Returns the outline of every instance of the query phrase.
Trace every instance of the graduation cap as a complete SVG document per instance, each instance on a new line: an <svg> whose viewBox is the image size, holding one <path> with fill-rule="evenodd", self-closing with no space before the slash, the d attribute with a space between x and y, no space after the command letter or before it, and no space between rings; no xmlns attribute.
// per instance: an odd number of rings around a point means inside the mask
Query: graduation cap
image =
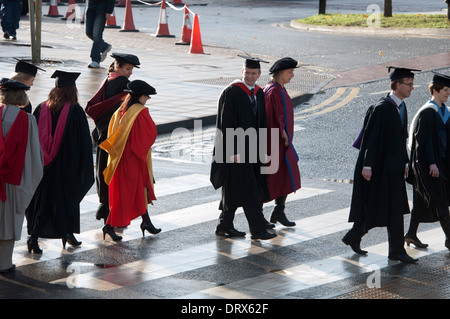
<svg viewBox="0 0 450 319"><path fill-rule="evenodd" d="M238 56L245 59L245 61L244 66L251 69L260 69L260 62L266 63L270 63L258 57L253 57L247 54L248 55L242 55L238 54L237 56Z"/></svg>
<svg viewBox="0 0 450 319"><path fill-rule="evenodd" d="M38 70L44 71L45 73L45 70L34 65L23 60L18 60L20 59L14 58L18 61L16 64L15 68L15 72L20 73L25 73L31 75L35 77L37 73Z"/></svg>
<svg viewBox="0 0 450 319"><path fill-rule="evenodd" d="M111 56L112 57L117 60L132 64L134 67L139 68L140 62L137 56L131 54L117 53L112 53Z"/></svg>
<svg viewBox="0 0 450 319"><path fill-rule="evenodd" d="M124 92L132 93L140 96L143 95L153 95L157 94L155 88L154 88L150 85L144 81L140 80L133 80L127 84L127 89L124 90Z"/></svg>
<svg viewBox="0 0 450 319"><path fill-rule="evenodd" d="M391 72L391 69L395 69L394 70L390 75L390 77L391 81L398 80L404 78L414 78L414 75L416 75L412 72L420 72L421 70L405 68L400 67L388 66L388 72Z"/></svg>
<svg viewBox="0 0 450 319"><path fill-rule="evenodd" d="M436 72L433 72L434 74L432 82L435 84L439 84L444 86L446 87L450 87L450 76L448 75L441 74Z"/></svg>
<svg viewBox="0 0 450 319"><path fill-rule="evenodd" d="M295 60L289 57L285 57L276 61L273 65L269 70L270 74L272 74L276 72L288 69L298 68L298 61Z"/></svg>
<svg viewBox="0 0 450 319"><path fill-rule="evenodd" d="M30 87L18 81L7 78L2 78L0 81L0 90L5 91L24 90L28 90L31 88Z"/></svg>
<svg viewBox="0 0 450 319"><path fill-rule="evenodd" d="M57 70L52 74L51 78L55 78L55 86L57 87L72 86L76 86L75 82L81 73L75 72L69 72L58 70Z"/></svg>

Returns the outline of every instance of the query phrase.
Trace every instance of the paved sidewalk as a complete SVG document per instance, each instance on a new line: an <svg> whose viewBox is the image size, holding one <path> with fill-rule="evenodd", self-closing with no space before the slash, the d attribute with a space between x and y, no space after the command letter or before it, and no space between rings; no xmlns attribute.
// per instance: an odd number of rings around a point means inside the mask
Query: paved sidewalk
<svg viewBox="0 0 450 319"><path fill-rule="evenodd" d="M188 45L175 45L179 38L157 38L145 32L121 32L117 29L105 29L104 39L113 45L112 52L125 52L138 55L142 67L135 69L130 79L143 79L156 88L157 93L147 104L160 134L170 132L179 127L193 127L195 120L202 120L202 126L215 123L217 99L224 87L234 80L240 78L243 59L238 57L240 51L203 44L205 54L190 54ZM54 80L50 78L54 70L61 69L83 73L77 81L80 103L84 108L86 103L96 92L106 75L107 68L114 59L109 56L101 65L102 69L88 69L91 41L84 35L84 25L68 23L58 18L44 17L42 27L42 67L48 71L39 73L29 94L33 107L44 101L54 84ZM14 58L30 59L31 53L29 35L29 23L27 18L21 20L17 42L6 40L0 41L0 67L2 77L8 77L13 70L16 62ZM320 74L301 68L296 71L296 76L287 88L290 95L296 103L308 98L332 79L330 74ZM263 86L269 79L268 69L279 58L269 57L262 57L268 60L270 64L262 64L262 74L258 85Z"/></svg>

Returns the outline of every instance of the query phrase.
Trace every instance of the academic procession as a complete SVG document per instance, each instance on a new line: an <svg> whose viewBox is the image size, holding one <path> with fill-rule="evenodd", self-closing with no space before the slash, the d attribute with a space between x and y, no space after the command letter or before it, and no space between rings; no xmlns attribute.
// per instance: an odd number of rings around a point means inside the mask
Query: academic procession
<svg viewBox="0 0 450 319"><path fill-rule="evenodd" d="M125 241L127 229L135 219L139 221L139 236L152 238L156 241L165 230L155 219L152 210L159 202L159 186L152 148L158 140L158 131L152 108L152 101L163 89L154 84L151 74L137 78L132 73L143 66L143 57L131 49L120 53L103 40L101 30L112 12L107 0L92 1L102 14L101 22L86 23L86 37L91 38L90 62L76 72L63 67L50 69L19 58L11 69L2 71L0 83L0 106L2 134L0 138L0 275L9 277L18 271L14 261L15 244L26 237L26 254L31 258L45 258L47 252L42 242L58 239L63 250L69 251L86 245L79 236L83 231L81 222L81 204L92 187L99 204L95 209L95 221L101 222L100 237L90 238L108 245ZM386 228L388 246L383 258L407 265L420 263L420 259L410 256L405 248L412 245L420 250L438 244L450 250L450 139L450 110L447 105L450 94L450 76L442 72L433 72L429 80L429 98L416 114L408 114L408 99L413 95L415 77L422 70L393 65L385 69L390 82L387 95L370 105L361 123L362 128L353 145L358 151L347 220L351 227L339 243L361 257L372 254L361 245L362 238L374 228ZM219 239L248 241L252 243L269 242L280 236L279 225L288 230L299 226L287 208L289 200L305 191L299 167L303 150L295 148L293 141L296 132L294 120L295 105L286 87L298 73L300 57L279 56L272 64L261 57L249 54L238 54L242 66L234 70L235 80L223 86L214 99L216 103L214 146L211 155L208 183L221 197L217 205L216 227L210 230ZM421 223L439 223L445 238L440 244L423 242L417 229ZM95 78L96 92L83 104L77 82L81 75L90 72L104 72ZM33 90L33 84L38 77L52 85L45 100L31 102L28 96ZM262 66L269 71L269 81L261 84ZM246 224L236 222L238 210L243 210ZM269 215L264 215L263 206L269 203L273 206ZM409 228L405 229L404 216L411 215ZM412 198L408 198L407 187L413 188ZM129 249L118 245L118 249Z"/></svg>

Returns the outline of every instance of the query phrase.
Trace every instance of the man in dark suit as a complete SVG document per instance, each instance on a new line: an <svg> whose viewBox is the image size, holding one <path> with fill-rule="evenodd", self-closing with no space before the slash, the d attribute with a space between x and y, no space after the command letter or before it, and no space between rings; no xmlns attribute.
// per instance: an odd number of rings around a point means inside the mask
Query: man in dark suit
<svg viewBox="0 0 450 319"><path fill-rule="evenodd" d="M404 248L404 234L403 215L409 213L409 205L406 191L405 178L407 171L408 156L406 147L407 131L407 113L406 106L403 100L410 96L413 89L414 77L413 69L389 67L394 69L390 76L391 82L391 93L386 97L382 98L372 107L368 111L365 117L360 151L358 157L354 175L354 182L349 221L354 223L352 229L343 237L343 242L348 245L358 254L367 254L360 247L361 238L373 227L387 227L389 246L389 259L412 264L418 260L409 256Z"/></svg>

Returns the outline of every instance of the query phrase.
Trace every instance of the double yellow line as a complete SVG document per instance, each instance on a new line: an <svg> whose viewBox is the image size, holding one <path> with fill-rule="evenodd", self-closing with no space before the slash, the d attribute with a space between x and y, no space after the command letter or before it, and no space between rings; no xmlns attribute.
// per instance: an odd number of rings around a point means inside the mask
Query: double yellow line
<svg viewBox="0 0 450 319"><path fill-rule="evenodd" d="M294 120L302 119L314 116L325 114L336 110L346 105L356 97L360 90L359 88L349 87L339 87L335 94L323 102L317 105L301 111L300 110L299 114L304 114L306 115L301 115L294 117ZM339 102L334 105L326 107L337 100L343 96L346 92L350 92L347 96Z"/></svg>

